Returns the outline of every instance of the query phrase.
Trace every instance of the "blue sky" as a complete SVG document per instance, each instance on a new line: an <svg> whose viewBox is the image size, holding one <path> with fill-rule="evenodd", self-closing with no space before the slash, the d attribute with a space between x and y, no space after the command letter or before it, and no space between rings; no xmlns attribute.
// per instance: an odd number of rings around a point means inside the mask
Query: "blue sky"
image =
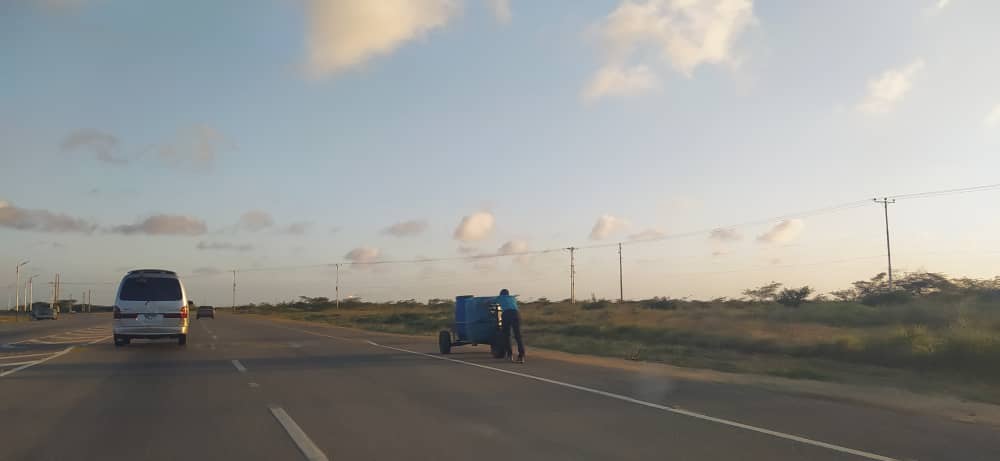
<svg viewBox="0 0 1000 461"><path fill-rule="evenodd" d="M0 268L31 258L30 269L48 281L55 272L110 299L114 282L127 267L167 267L188 275L193 297L224 305L232 287L225 270L479 254L614 243L645 231L647 236L721 227L882 195L996 183L1000 160L1000 63L989 48L1000 40L995 24L1000 5L983 1L814 2L809 4L740 0L685 0L558 2L471 0L136 2L109 0L19 0L0 7L0 158L4 173L0 188ZM734 296L743 288L772 280L830 290L884 269L881 210L874 205L786 222L768 243L757 239L783 220L741 228L726 242L705 235L625 246L626 296ZM995 190L981 193L901 202L891 208L899 269L943 271L953 275L992 276L1000 243ZM343 269L344 293L386 299L481 293L506 285L527 297L567 297L567 253L537 256ZM332 295L330 269L241 272L241 301ZM578 296L617 296L617 266L614 248L578 251ZM488 213L492 226L466 230L466 242L455 237L463 217ZM251 210L267 218L252 230L240 217ZM412 221L400 237L384 232L390 225Z"/></svg>

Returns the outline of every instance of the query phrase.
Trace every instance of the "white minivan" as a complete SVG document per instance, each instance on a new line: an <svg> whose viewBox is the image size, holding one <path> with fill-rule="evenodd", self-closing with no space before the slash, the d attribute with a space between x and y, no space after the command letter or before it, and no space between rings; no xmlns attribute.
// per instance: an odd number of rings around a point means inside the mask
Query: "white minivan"
<svg viewBox="0 0 1000 461"><path fill-rule="evenodd" d="M114 307L113 333L115 346L127 345L134 338L152 339L169 338L176 338L179 345L185 345L189 323L189 314L187 298L183 285L175 272L157 269L142 269L128 272L122 280L119 286Z"/></svg>

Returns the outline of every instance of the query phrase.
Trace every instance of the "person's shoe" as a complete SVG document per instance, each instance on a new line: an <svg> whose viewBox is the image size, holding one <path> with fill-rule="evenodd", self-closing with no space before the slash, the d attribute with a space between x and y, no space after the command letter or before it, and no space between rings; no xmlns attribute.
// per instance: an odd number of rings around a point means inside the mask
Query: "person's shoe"
<svg viewBox="0 0 1000 461"><path fill-rule="evenodd" d="M515 362L515 363L524 364L525 362L525 357L523 356L519 356Z"/></svg>

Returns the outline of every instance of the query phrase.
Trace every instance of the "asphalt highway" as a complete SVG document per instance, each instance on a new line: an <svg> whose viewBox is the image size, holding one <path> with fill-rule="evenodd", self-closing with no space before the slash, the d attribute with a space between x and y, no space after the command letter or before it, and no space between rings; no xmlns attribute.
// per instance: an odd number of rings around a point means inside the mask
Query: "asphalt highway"
<svg viewBox="0 0 1000 461"><path fill-rule="evenodd" d="M675 380L656 375L530 357L524 366L491 359L487 347L461 347L446 357L436 354L435 337L422 340L323 326L220 313L217 319L192 320L188 343L139 341L117 349L110 341L110 314L64 314L59 320L0 325L0 459L5 460L325 460L429 459L438 460L602 460L606 459L751 460L1000 460L1000 432L996 428L836 401L784 394L750 387Z"/></svg>

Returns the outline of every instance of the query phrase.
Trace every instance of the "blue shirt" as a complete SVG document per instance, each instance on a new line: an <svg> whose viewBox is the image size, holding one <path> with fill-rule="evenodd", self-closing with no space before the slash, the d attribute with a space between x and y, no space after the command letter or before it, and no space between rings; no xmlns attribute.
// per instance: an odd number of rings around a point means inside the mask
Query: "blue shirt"
<svg viewBox="0 0 1000 461"><path fill-rule="evenodd" d="M497 296L496 301L504 311L509 310L518 311L518 305L516 299L512 296L506 295L508 296Z"/></svg>

